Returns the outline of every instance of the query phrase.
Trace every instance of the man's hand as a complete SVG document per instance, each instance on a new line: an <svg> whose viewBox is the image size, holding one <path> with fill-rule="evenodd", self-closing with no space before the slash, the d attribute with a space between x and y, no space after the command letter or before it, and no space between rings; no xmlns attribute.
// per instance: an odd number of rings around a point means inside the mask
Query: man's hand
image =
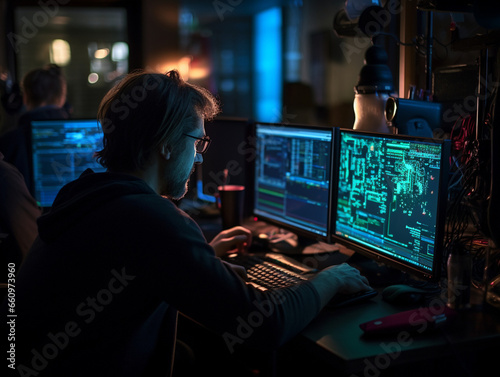
<svg viewBox="0 0 500 377"><path fill-rule="evenodd" d="M226 254L231 251L246 252L251 244L252 238L251 232L247 229L241 226L237 226L223 231L218 234L210 243L214 250L215 250L216 256L220 257Z"/></svg>
<svg viewBox="0 0 500 377"><path fill-rule="evenodd" d="M324 269L323 273L327 274L330 273L332 279L338 287L338 292L348 294L370 289L369 283L366 277L361 275L358 270L345 263L333 266Z"/></svg>
<svg viewBox="0 0 500 377"><path fill-rule="evenodd" d="M339 265L332 266L325 269L318 273L311 281L318 292L323 306L327 304L330 299L337 293L345 293L347 294L371 289L365 276L360 275L358 270L344 263Z"/></svg>

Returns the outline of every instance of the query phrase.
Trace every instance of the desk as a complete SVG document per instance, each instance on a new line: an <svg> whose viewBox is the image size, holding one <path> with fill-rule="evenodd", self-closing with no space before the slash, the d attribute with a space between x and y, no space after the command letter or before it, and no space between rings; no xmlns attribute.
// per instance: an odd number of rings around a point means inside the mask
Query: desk
<svg viewBox="0 0 500 377"><path fill-rule="evenodd" d="M296 376L367 376L371 377L388 376L440 376L499 376L498 352L500 348L500 311L488 307L461 312L454 322L431 332L422 332L423 324L413 333L401 333L374 338L367 338L359 327L360 323L415 308L410 306L397 306L386 302L379 295L368 301L336 309L324 309L291 343L279 351L278 366L272 371L261 371L261 375L285 377ZM306 258L319 264L313 267L323 268L330 264L343 261L343 257L336 252L328 256L295 256L304 262ZM441 296L432 299L429 303L436 315L443 310L446 301ZM492 374L490 368L496 368L497 372Z"/></svg>
<svg viewBox="0 0 500 377"><path fill-rule="evenodd" d="M325 310L300 334L301 340L308 349L316 353L338 370L348 374L367 375L374 375L376 371L380 371L405 364L452 356L454 352L479 352L493 346L500 347L500 317L498 313L474 312L461 313L455 322L441 329L426 333L416 333L402 332L382 337L370 338L365 337L358 324L404 310L386 303L379 296L369 302L334 310ZM436 313L441 309L436 305ZM417 330L424 329L421 324ZM365 372L373 369L372 373Z"/></svg>
<svg viewBox="0 0 500 377"><path fill-rule="evenodd" d="M418 308L418 305L402 305L390 304L383 300L381 294L367 301L350 306L334 309L325 308L301 333L295 343L295 348L305 350L326 368L336 371L336 376L413 376L481 376L500 375L500 367L497 353L500 349L500 311L488 306L482 307L482 291L473 290L471 301L479 303L471 309L458 313L457 319L439 329L427 331L421 323L416 326L414 331L368 338L360 328L359 324L389 315L412 309ZM432 313L437 315L442 313L446 304L446 291L422 305L432 308ZM498 370L498 374L491 374L487 365ZM479 374L479 368L484 368L489 373ZM472 374L465 372L468 367ZM332 258L339 258L332 254ZM342 253L347 252L341 248ZM382 291L382 286L377 290Z"/></svg>

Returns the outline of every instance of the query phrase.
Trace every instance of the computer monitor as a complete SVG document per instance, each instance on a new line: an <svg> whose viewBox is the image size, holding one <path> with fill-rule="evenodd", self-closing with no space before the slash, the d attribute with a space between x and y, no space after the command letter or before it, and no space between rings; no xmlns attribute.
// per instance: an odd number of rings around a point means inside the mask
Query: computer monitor
<svg viewBox="0 0 500 377"><path fill-rule="evenodd" d="M301 125L262 123L256 123L256 148L255 171L254 200L254 214L260 219L283 227L295 233L299 236L305 236L313 239L325 241L329 241L332 163L334 134L336 129Z"/></svg>
<svg viewBox="0 0 500 377"><path fill-rule="evenodd" d="M350 130L340 130L338 141L338 162L336 168L336 188L334 193L333 230L332 239L362 254L400 270L409 272L415 277L433 282L440 277L446 209L450 141L386 134L379 134Z"/></svg>
<svg viewBox="0 0 500 377"><path fill-rule="evenodd" d="M33 177L35 188L35 199L42 208L50 208L59 190L67 183L78 178L80 174L88 168L92 168L95 172L101 172L106 170L93 159L93 153L102 148L102 140L103 134L97 119L76 119L72 120L50 120L32 121L32 149Z"/></svg>
<svg viewBox="0 0 500 377"><path fill-rule="evenodd" d="M224 184L237 185L242 185L248 188L244 207L245 215L250 215L252 204L251 187L253 187L253 167L255 152L255 146L253 126L253 122L245 118L219 117L205 123L205 132L211 139L211 146L203 156L203 163L196 166L196 199L210 203L215 203L218 187ZM223 172L227 169L227 175Z"/></svg>

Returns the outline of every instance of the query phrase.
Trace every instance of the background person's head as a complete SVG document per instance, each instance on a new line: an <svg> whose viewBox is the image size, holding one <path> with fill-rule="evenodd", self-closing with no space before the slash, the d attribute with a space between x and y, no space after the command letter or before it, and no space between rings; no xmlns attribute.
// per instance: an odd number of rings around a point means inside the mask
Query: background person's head
<svg viewBox="0 0 500 377"><path fill-rule="evenodd" d="M21 87L23 95L23 100L27 110L32 110L39 107L51 105L60 108L65 104L67 92L67 83L60 67L54 64L50 64L46 66L32 70L25 75L22 80Z"/></svg>
<svg viewBox="0 0 500 377"><path fill-rule="evenodd" d="M103 150L96 152L97 160L110 171L121 172L136 172L148 169L154 156L159 153L169 161L172 173L175 169L175 165L189 165L189 161L185 164L182 157L190 154L195 160L194 146L196 140L186 134L196 137L203 136L203 121L214 117L219 111L219 106L213 95L206 89L184 82L176 70L164 74L136 71L128 75L105 95L99 107L98 118L104 131ZM178 196L179 183L184 187L189 175L184 178L184 172L177 171L174 176L178 182L175 189L171 187L166 188L164 194L174 197ZM166 180L171 183L174 179ZM190 173L192 167L188 167Z"/></svg>

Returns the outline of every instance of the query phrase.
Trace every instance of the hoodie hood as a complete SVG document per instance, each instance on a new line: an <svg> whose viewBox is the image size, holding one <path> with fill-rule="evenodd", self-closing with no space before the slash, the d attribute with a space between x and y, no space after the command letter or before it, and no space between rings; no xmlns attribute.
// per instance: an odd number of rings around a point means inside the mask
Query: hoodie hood
<svg viewBox="0 0 500 377"><path fill-rule="evenodd" d="M106 173L94 173L91 169L87 169L78 179L69 183L62 188L57 195L51 208L47 213L38 218L39 237L45 242L49 243L53 241L61 234L70 228L84 216L105 204L124 196L138 194L157 194L144 181L139 178L125 174L105 172Z"/></svg>

